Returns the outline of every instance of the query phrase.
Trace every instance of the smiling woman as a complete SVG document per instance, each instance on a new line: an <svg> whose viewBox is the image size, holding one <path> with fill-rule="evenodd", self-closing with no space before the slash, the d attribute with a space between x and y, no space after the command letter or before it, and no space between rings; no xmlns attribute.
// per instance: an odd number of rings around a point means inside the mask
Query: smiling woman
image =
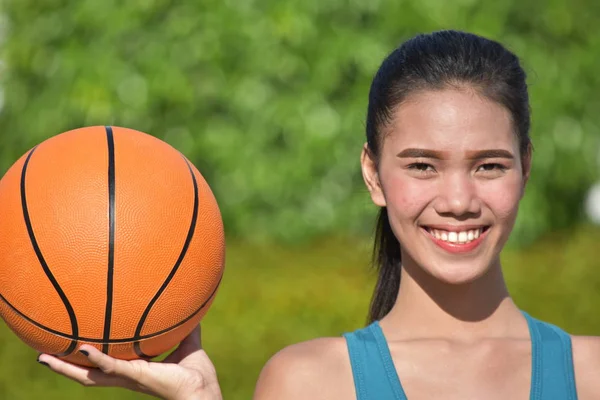
<svg viewBox="0 0 600 400"><path fill-rule="evenodd" d="M517 57L497 42L463 32L445 31L415 36L386 57L371 85L367 118L367 141L360 156L363 176L373 201L380 209L374 253L379 275L372 301L368 326L340 337L322 338L290 346L277 353L263 368L254 397L259 400L304 399L526 399L600 399L600 389L595 376L600 364L600 339L571 336L559 328L530 316L513 302L506 287L500 261L501 252L513 228L530 173L532 154L529 135L530 119L526 77ZM219 399L220 395L214 368L196 341L191 336L165 364L117 361L89 347L89 358L102 372L78 368L43 354L40 359L56 371L87 385L117 385L171 399Z"/></svg>
<svg viewBox="0 0 600 400"><path fill-rule="evenodd" d="M375 157L373 150L366 148L362 161L365 177L375 203L385 209L394 235L401 245L403 271L423 270L437 279L454 284L465 283L475 280L493 268L514 224L520 199L529 174L530 147L521 155L518 138L515 134L510 114L503 106L485 97L464 83L462 87L452 87L444 90L428 91L410 94L387 124L385 136ZM474 240L468 243L469 230Z"/></svg>

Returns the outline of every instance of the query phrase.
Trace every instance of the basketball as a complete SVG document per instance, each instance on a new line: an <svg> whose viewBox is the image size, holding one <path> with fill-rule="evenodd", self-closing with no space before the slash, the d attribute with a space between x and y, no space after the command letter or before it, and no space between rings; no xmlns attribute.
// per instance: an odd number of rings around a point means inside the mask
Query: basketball
<svg viewBox="0 0 600 400"><path fill-rule="evenodd" d="M45 140L26 153L10 167L0 181L0 315L13 332L24 342L39 352L48 353L77 364L90 365L86 358L77 351L81 344L91 344L112 357L128 360L140 358L149 359L167 352L187 336L205 315L215 298L224 270L225 249L223 223L217 202L208 184L194 165L182 154L165 142L151 135L123 127L95 126L68 131Z"/></svg>

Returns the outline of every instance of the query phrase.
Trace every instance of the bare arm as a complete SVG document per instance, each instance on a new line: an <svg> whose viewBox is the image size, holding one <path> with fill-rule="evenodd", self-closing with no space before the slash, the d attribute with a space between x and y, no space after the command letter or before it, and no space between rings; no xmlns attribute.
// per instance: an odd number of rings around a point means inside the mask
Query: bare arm
<svg viewBox="0 0 600 400"><path fill-rule="evenodd" d="M321 400L345 399L353 398L354 394L351 371L348 356L344 346L345 342L340 338L323 338L290 346L279 352L269 360L261 372L254 395L254 400L298 400L302 399Z"/></svg>
<svg viewBox="0 0 600 400"><path fill-rule="evenodd" d="M573 358L578 399L581 400L589 400L600 399L600 337L584 336L572 336Z"/></svg>

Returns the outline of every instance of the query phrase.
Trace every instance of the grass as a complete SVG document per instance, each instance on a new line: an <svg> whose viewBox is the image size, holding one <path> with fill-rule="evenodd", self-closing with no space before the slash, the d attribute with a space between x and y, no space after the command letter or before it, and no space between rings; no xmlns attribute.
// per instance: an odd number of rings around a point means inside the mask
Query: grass
<svg viewBox="0 0 600 400"><path fill-rule="evenodd" d="M328 240L307 247L285 248L264 246L258 247L235 242L228 247L227 268L223 285L213 306L202 324L204 345L217 368L225 399L249 399L260 370L269 357L286 345L321 336L337 335L363 326L375 276L368 270L370 243L347 240ZM600 319L595 318L595 310L600 304L600 228L585 226L575 231L558 233L541 241L528 249L506 251L502 257L509 288L517 304L535 316L557 324L575 334L600 334ZM0 329L0 397L18 400L38 398L49 399L141 399L147 397L118 389L84 388L54 374L36 362L36 352L23 344L3 325Z"/></svg>

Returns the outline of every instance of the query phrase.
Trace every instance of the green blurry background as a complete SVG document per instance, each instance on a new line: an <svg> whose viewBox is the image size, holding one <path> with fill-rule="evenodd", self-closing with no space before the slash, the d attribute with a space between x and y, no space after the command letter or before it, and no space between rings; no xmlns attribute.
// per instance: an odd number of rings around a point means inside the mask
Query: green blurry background
<svg viewBox="0 0 600 400"><path fill-rule="evenodd" d="M119 125L141 130L167 141L188 156L204 174L219 200L228 236L227 273L221 290L203 325L204 345L217 366L226 399L249 399L261 366L274 352L294 342L356 329L364 323L375 276L368 268L375 211L361 181L358 159L363 139L369 83L383 57L405 39L416 33L446 28L463 29L497 39L520 55L530 78L535 152L532 177L511 242L503 257L510 290L520 306L536 316L560 325L573 333L600 335L600 320L595 309L600 305L600 228L591 221L600 221L600 200L590 197L600 177L600 3L595 0L457 0L201 0L182 2L167 0L5 0L0 7L1 72L0 93L0 176L21 155L41 140L67 130L89 125ZM130 399L143 397L120 390L82 388L51 373L35 362L36 352L22 345L4 325L0 329L0 398L5 399Z"/></svg>

